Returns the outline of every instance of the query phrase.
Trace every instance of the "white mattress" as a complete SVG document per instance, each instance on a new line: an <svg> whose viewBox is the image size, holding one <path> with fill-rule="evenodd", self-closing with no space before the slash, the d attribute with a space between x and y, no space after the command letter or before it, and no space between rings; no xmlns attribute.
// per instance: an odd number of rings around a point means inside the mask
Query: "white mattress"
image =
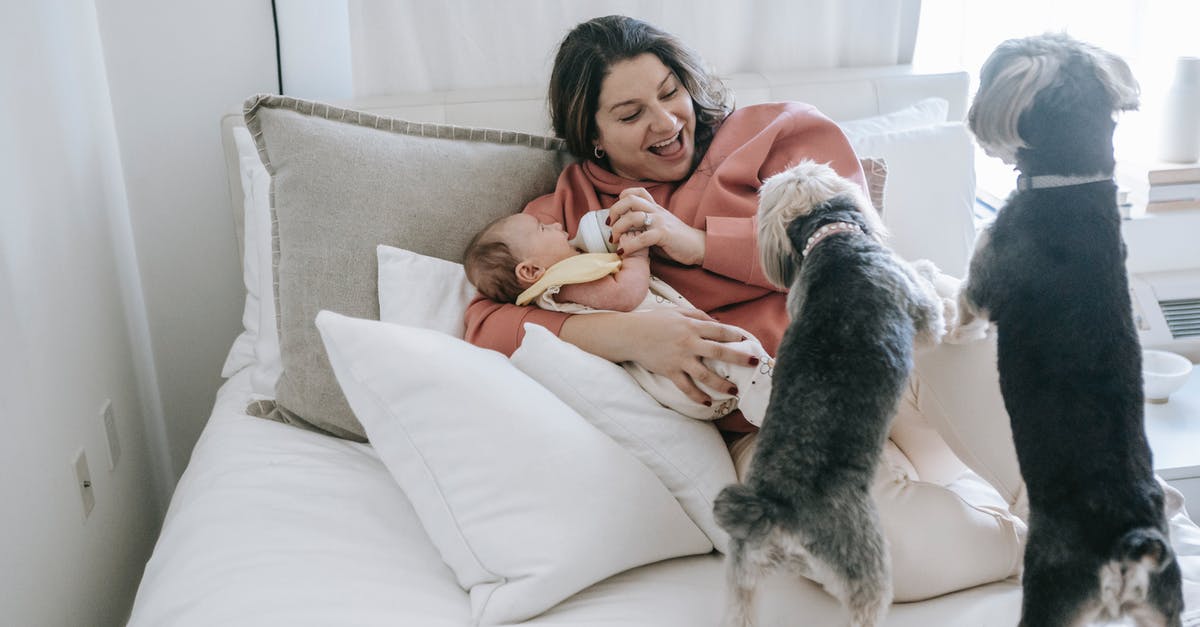
<svg viewBox="0 0 1200 627"><path fill-rule="evenodd" d="M352 443L247 416L241 411L250 393L246 370L221 387L212 416L177 487L159 539L140 586L129 625L368 625L461 626L470 624L469 600L426 536L411 505L368 445ZM632 570L597 584L527 624L655 627L717 625L723 607L723 571L719 555L676 559ZM1017 584L1006 581L920 603L895 606L888 626L971 625L1013 625L1017 621L1020 593ZM781 578L771 581L760 608L763 625L832 625L844 622L840 608L825 593L807 582Z"/></svg>

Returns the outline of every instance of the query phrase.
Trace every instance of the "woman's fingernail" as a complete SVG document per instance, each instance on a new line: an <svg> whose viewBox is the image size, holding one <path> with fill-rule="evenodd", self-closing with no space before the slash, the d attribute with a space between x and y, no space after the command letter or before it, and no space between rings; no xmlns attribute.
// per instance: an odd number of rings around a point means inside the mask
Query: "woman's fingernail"
<svg viewBox="0 0 1200 627"><path fill-rule="evenodd" d="M735 385L729 389L728 393L733 396L737 396L738 394L738 389Z"/></svg>
<svg viewBox="0 0 1200 627"><path fill-rule="evenodd" d="M619 256L623 256L624 253L623 248L618 248L616 252Z"/></svg>
<svg viewBox="0 0 1200 627"><path fill-rule="evenodd" d="M609 243L614 243L613 235L611 232L609 238Z"/></svg>
<svg viewBox="0 0 1200 627"><path fill-rule="evenodd" d="M749 365L752 366L757 366L760 362L760 360L756 357L751 357L749 360Z"/></svg>
<svg viewBox="0 0 1200 627"><path fill-rule="evenodd" d="M712 403L710 400L706 400L702 403L706 406L712 407Z"/></svg>
<svg viewBox="0 0 1200 627"><path fill-rule="evenodd" d="M611 215L606 215L606 217L605 222L606 226L611 226Z"/></svg>

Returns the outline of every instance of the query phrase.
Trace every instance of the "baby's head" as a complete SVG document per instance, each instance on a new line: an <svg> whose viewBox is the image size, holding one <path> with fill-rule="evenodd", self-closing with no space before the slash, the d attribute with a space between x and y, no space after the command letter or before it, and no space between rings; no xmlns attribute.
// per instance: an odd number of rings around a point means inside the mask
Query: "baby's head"
<svg viewBox="0 0 1200 627"><path fill-rule="evenodd" d="M560 223L543 224L532 215L520 213L495 220L479 232L469 244L464 257L464 266L468 279L481 294L495 301L512 303L527 288L539 279L550 266L579 252L568 243L568 235Z"/></svg>

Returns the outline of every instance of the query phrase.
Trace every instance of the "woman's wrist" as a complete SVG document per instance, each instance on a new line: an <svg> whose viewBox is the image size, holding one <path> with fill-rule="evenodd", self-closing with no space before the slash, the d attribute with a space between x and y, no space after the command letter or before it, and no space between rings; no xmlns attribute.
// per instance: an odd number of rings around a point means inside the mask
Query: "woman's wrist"
<svg viewBox="0 0 1200 627"><path fill-rule="evenodd" d="M684 241L684 245L677 248L680 252L679 256L684 258L678 258L674 260L684 265L697 266L702 265L706 257L707 235L705 231L680 223L684 227L678 234Z"/></svg>
<svg viewBox="0 0 1200 627"><path fill-rule="evenodd" d="M621 334L619 330L623 313L596 313L571 315L564 322L559 332L559 338L585 351L613 362L629 361L633 356L626 353L620 341Z"/></svg>

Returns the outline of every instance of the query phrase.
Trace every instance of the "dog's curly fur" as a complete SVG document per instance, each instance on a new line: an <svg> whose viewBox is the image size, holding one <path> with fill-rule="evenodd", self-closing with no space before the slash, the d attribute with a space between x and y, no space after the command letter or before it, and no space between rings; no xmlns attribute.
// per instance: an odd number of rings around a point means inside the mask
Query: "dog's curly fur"
<svg viewBox="0 0 1200 627"><path fill-rule="evenodd" d="M1131 617L1141 626L1179 626L1182 603L1180 572L1168 540L1163 491L1154 478L1144 427L1139 341L1132 318L1115 186L1110 179L1048 188L1023 185L1007 201L975 252L959 302L964 322L972 316L989 317L997 326L999 379L1031 508L1023 579L1024 591L1021 625L1063 627ZM1014 162L1023 177L1111 177L1114 167L1113 145L1114 111L1136 107L1138 89L1127 66L1116 56L1063 35L1047 35L1004 42L982 68L980 87L969 114L970 127L986 150Z"/></svg>
<svg viewBox="0 0 1200 627"><path fill-rule="evenodd" d="M883 226L858 184L838 176L829 166L806 161L767 180L761 188L758 218L760 251L766 276L777 285L789 287L788 310L792 320L779 347L771 397L746 482L726 487L714 504L715 519L732 536L727 561L729 595L727 625L751 625L754 588L764 575L778 567L816 579L850 609L852 626L879 625L893 598L889 556L870 491L874 472L903 388L911 370L914 342L936 343L944 332L943 304L929 280L882 245ZM800 258L806 242L822 225L837 222L856 224L862 231L834 234L815 246L806 258Z"/></svg>

